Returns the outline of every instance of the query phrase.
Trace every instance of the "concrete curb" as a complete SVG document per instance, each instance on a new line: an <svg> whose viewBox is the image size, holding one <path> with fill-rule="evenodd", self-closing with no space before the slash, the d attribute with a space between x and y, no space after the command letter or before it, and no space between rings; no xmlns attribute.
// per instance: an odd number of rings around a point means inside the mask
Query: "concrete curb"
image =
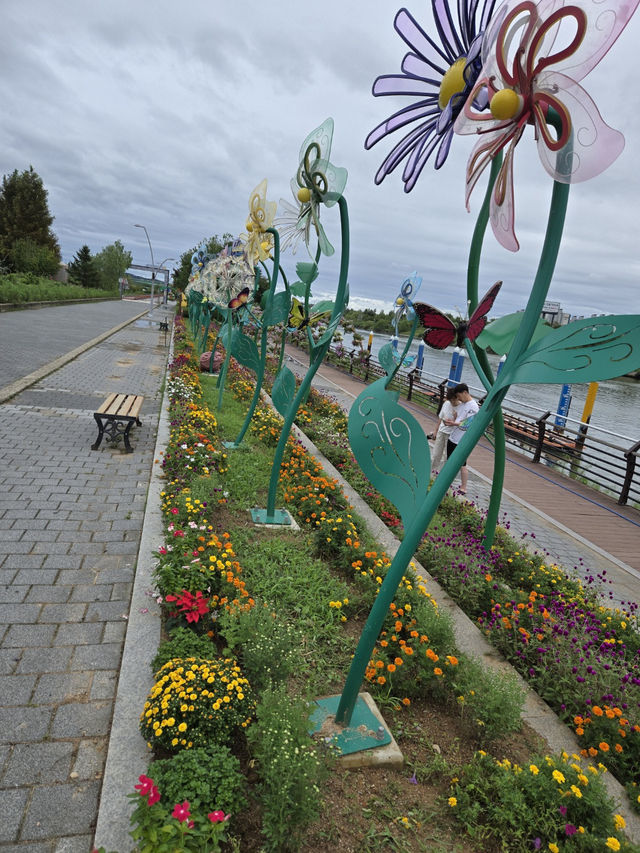
<svg viewBox="0 0 640 853"><path fill-rule="evenodd" d="M152 553L163 543L163 523L160 494L164 487L164 478L159 462L161 454L169 441L169 423L167 390L166 385L160 411L151 477L148 490L124 647L117 689L95 834L95 844L120 853L127 853L133 849L133 842L129 835L129 819L133 809L127 795L133 792L139 776L147 771L151 754L139 730L140 715L153 683L151 664L157 652L161 634L161 611L150 593L154 587L152 574L155 563ZM167 359L169 365L173 352L173 334Z"/></svg>
<svg viewBox="0 0 640 853"><path fill-rule="evenodd" d="M450 615L454 624L455 634L460 650L479 659L484 666L503 673L512 673L519 682L525 697L522 719L546 741L551 751L558 753L564 751L570 754L581 752L578 741L570 730L494 647L490 645L478 628L419 563L414 558L412 562L416 573L428 586L440 608ZM323 455L314 444L295 424L292 429L297 438L322 466L326 473L339 482L347 499L355 511L363 520L370 533L392 558L397 551L401 543L344 479L340 473ZM629 839L640 844L640 817L632 811L624 787L608 772L601 777L610 795L617 805L618 811L626 821L625 833Z"/></svg>
<svg viewBox="0 0 640 853"><path fill-rule="evenodd" d="M149 309L145 307L145 310L104 333L52 361L28 375L0 389L0 404L5 402L73 360L83 353L142 317Z"/></svg>

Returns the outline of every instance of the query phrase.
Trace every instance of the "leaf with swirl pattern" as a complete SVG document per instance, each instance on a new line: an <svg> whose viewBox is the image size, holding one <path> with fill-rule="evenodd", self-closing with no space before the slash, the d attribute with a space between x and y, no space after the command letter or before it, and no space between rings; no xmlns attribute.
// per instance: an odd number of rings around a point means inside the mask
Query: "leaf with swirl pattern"
<svg viewBox="0 0 640 853"><path fill-rule="evenodd" d="M431 462L428 441L418 421L398 403L398 393L384 390L387 378L383 377L362 391L350 409L348 424L348 434L352 450L359 465L373 486L396 507L406 528L423 502L429 483Z"/></svg>
<svg viewBox="0 0 640 853"><path fill-rule="evenodd" d="M522 383L585 383L616 378L640 368L640 315L612 315L595 318L583 319L551 331L525 351L515 365L511 367L508 357L498 379L498 385Z"/></svg>
<svg viewBox="0 0 640 853"><path fill-rule="evenodd" d="M285 418L296 392L296 383L294 374L289 368L283 366L277 376L273 384L271 396L275 409Z"/></svg>

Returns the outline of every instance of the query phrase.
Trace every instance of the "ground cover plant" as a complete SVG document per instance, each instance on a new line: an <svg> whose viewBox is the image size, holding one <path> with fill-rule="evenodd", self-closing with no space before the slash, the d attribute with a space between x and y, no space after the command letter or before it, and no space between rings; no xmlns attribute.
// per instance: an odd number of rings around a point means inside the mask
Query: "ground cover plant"
<svg viewBox="0 0 640 853"><path fill-rule="evenodd" d="M514 682L486 675L478 664L458 652L450 623L424 585L406 575L369 666L367 681L406 757L405 768L345 772L335 765L330 745L308 737L308 698L340 690L355 641L390 562L347 504L337 484L292 440L282 467L281 498L302 523L301 534L253 528L245 511L266 496L271 455L269 430L251 436L248 446L225 459L220 439L233 437L247 405L229 393L219 417L202 415L216 404L215 377L200 378L179 324L176 355L170 373L172 426L179 442L192 446L194 432L211 446L221 464L184 473L172 454L162 501L167 533L157 556L156 582L165 617L166 638L154 662L157 681L140 720L155 757L134 795L134 832L138 850L281 850L440 850L480 851L533 849L537 838L545 845L574 843L561 819L525 829L505 846L508 811L475 836L459 834L468 817L461 807L478 746L510 766L523 766L543 745L519 723L521 698ZM594 850L611 838L630 851L603 790L594 783L588 792L602 819L598 826L587 816L576 834ZM220 768L209 786L188 768L210 761ZM213 760L198 750L217 751ZM201 735L212 726L213 738Z"/></svg>

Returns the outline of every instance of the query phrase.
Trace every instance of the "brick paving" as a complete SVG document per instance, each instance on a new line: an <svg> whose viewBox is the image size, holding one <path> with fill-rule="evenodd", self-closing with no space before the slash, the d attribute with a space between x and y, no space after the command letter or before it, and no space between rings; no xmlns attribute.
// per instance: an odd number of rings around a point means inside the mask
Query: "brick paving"
<svg viewBox="0 0 640 853"><path fill-rule="evenodd" d="M92 844L139 543L152 464L167 352L158 324L165 311L156 308L153 320L138 319L0 406L0 812L0 849L19 853L87 853ZM69 351L137 315L146 306L119 302L49 308L0 315L0 369L3 382L9 382ZM132 454L104 442L97 452L90 449L98 432L92 413L112 390L145 395L140 426L131 431Z"/></svg>

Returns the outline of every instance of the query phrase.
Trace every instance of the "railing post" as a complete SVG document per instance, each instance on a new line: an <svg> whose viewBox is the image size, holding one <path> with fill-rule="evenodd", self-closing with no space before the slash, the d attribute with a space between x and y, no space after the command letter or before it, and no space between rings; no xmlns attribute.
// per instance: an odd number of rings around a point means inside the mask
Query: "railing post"
<svg viewBox="0 0 640 853"><path fill-rule="evenodd" d="M625 477L620 496L618 500L618 505L623 505L627 503L631 484L635 470L637 452L640 448L640 441L623 453L627 461Z"/></svg>
<svg viewBox="0 0 640 853"><path fill-rule="evenodd" d="M366 358L366 366L364 378L364 382L367 383L368 381L370 363L371 357L371 356L370 352Z"/></svg>
<svg viewBox="0 0 640 853"><path fill-rule="evenodd" d="M415 369L408 373L409 385L407 397L407 401L411 401L412 397L414 380L415 380Z"/></svg>
<svg viewBox="0 0 640 853"><path fill-rule="evenodd" d="M539 464L543 448L546 431L546 422L551 413L552 412L548 411L534 422L538 425L538 437L535 452L531 461Z"/></svg>
<svg viewBox="0 0 640 853"><path fill-rule="evenodd" d="M438 386L439 392L439 398L437 410L437 414L439 414L444 402L445 389L448 385L448 379L444 379Z"/></svg>
<svg viewBox="0 0 640 853"><path fill-rule="evenodd" d="M353 375L353 369L354 357L355 349L352 349L350 353L349 352L350 360L350 366L349 373Z"/></svg>

